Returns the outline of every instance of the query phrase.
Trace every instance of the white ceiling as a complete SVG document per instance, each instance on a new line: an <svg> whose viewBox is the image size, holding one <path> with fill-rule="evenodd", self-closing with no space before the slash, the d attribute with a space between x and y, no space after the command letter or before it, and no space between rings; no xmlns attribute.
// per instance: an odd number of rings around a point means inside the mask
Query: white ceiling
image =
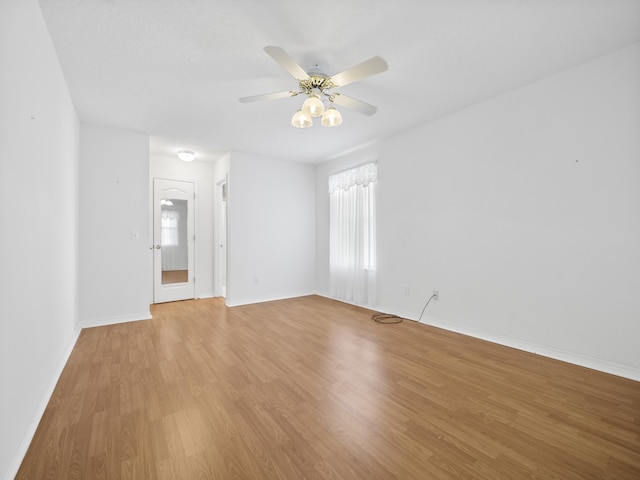
<svg viewBox="0 0 640 480"><path fill-rule="evenodd" d="M116 127L152 135L151 151L173 155L178 148L193 148L201 159L214 159L231 150L308 163L317 163L529 83L640 40L640 0L384 0L326 0L315 2L300 0L39 0L81 121ZM281 46L306 69L317 63L326 74L335 74L378 54L389 63L388 71L341 88L340 92L378 106L378 113L369 117L341 108L343 125L329 129L318 124L307 130L293 129L289 120L303 100L299 97L243 104L237 98L298 88L295 80L262 50L267 45Z"/></svg>

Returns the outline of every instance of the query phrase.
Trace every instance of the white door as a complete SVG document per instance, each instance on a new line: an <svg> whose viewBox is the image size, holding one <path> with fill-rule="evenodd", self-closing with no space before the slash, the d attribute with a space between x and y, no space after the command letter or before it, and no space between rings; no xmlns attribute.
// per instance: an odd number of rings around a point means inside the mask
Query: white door
<svg viewBox="0 0 640 480"><path fill-rule="evenodd" d="M227 267L227 237L226 233L227 215L227 184L225 179L216 185L216 197L215 201L216 209L216 228L215 232L216 246L215 258L216 286L217 296L226 297Z"/></svg>
<svg viewBox="0 0 640 480"><path fill-rule="evenodd" d="M195 293L194 249L195 245L194 224L195 217L194 212L195 186L193 182L188 182L155 178L153 191L154 207L153 237L154 273L154 303L160 303L195 298Z"/></svg>

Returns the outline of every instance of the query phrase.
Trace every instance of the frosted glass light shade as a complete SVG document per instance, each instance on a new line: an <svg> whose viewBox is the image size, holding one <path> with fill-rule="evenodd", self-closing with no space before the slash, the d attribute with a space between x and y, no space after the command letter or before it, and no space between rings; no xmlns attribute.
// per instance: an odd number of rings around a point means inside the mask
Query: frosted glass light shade
<svg viewBox="0 0 640 480"><path fill-rule="evenodd" d="M319 117L323 115L325 111L324 106L322 102L317 95L313 94L307 98L303 104L302 109L308 116L313 117Z"/></svg>
<svg viewBox="0 0 640 480"><path fill-rule="evenodd" d="M299 110L293 115L291 123L293 127L300 128L308 128L312 126L312 120L310 116L306 114L303 110Z"/></svg>
<svg viewBox="0 0 640 480"><path fill-rule="evenodd" d="M331 127L340 125L342 122L342 118L340 112L333 107L329 107L325 112L322 117L321 124L326 127Z"/></svg>
<svg viewBox="0 0 640 480"><path fill-rule="evenodd" d="M195 154L193 151L187 150L179 150L177 154L178 158L182 161L186 162L190 162L194 160L195 158Z"/></svg>

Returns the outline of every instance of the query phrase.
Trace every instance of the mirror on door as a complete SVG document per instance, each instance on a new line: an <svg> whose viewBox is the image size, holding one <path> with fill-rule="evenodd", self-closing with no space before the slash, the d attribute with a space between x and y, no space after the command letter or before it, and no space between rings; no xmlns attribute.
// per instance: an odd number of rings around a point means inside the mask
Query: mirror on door
<svg viewBox="0 0 640 480"><path fill-rule="evenodd" d="M188 234L187 230L188 208L188 204L187 200L171 198L163 198L160 203L161 207L161 251L162 285L166 284L183 283L188 282L189 275L188 268Z"/></svg>

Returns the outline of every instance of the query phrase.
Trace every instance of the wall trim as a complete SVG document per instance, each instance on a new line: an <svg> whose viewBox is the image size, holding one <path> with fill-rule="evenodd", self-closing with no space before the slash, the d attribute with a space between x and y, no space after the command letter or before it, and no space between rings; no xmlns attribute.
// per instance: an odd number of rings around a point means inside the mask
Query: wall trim
<svg viewBox="0 0 640 480"><path fill-rule="evenodd" d="M0 474L4 480L8 480L12 479L16 476L34 436L63 371L66 366L79 337L81 331L80 328L75 328L72 340L66 350L58 366L48 387L43 391L40 403L30 424L23 434L20 442L14 450L6 457L4 465L0 465Z"/></svg>
<svg viewBox="0 0 640 480"><path fill-rule="evenodd" d="M500 345L539 355L572 364L636 381L640 381L640 369L635 367L592 357L519 339L511 337L474 330L441 320L431 316L423 315L421 323L494 343ZM414 314L379 305L375 307L355 304L336 299L318 292L317 295L359 307L394 314L411 321L418 321Z"/></svg>
<svg viewBox="0 0 640 480"><path fill-rule="evenodd" d="M226 303L226 307L233 307L253 304L273 301L282 300L307 296L311 295L315 295L315 292L309 291L311 292L304 292L293 294L288 294L280 296L278 295L272 296L260 297L253 299L249 299L238 301L233 302L229 302L228 298L227 296Z"/></svg>
<svg viewBox="0 0 640 480"><path fill-rule="evenodd" d="M446 322L440 320L433 317L424 316L422 323L494 343L576 365L640 382L640 369L630 366L588 356L511 337L483 332L470 329Z"/></svg>
<svg viewBox="0 0 640 480"><path fill-rule="evenodd" d="M149 310L148 311L136 314L121 315L80 321L80 328L90 328L94 327L111 325L120 323L124 323L136 321L148 320L152 318L152 316Z"/></svg>
<svg viewBox="0 0 640 480"><path fill-rule="evenodd" d="M375 313L388 313L379 310L379 306L371 305L365 305L340 299L335 298L327 294L323 293L316 292L311 295L316 295L322 297L342 303L343 303L361 308L365 310L370 310ZM402 318L408 318L407 316Z"/></svg>

